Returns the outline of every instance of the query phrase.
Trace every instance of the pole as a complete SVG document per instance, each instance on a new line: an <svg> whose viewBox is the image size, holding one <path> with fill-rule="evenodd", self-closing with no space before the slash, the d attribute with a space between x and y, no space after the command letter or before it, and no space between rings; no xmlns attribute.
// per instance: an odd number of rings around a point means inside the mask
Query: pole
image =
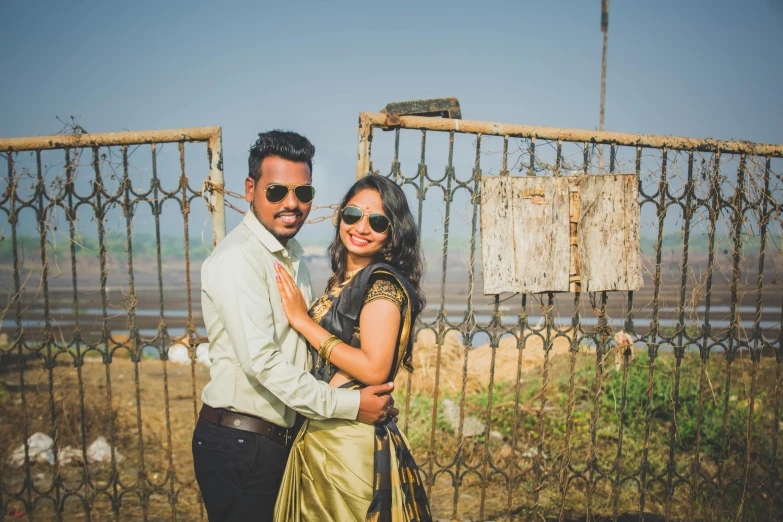
<svg viewBox="0 0 783 522"><path fill-rule="evenodd" d="M602 58L601 81L600 108L600 117L599 130L604 131L605 109L605 96L606 74L608 32L609 0L601 0L601 30L603 33L603 47ZM604 173L603 152L603 146L599 146L599 172Z"/></svg>

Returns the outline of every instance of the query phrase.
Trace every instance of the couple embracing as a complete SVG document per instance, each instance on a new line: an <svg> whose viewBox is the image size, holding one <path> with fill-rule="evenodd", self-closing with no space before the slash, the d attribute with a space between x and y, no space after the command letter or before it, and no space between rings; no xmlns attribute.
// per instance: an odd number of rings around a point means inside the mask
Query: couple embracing
<svg viewBox="0 0 783 522"><path fill-rule="evenodd" d="M309 273L301 258L303 250L294 237L307 219L315 193L312 183L313 146L305 137L291 132L273 131L261 134L250 150L249 175L244 184L250 209L241 223L225 237L202 266L202 313L210 341L211 379L202 392L203 405L193 436L192 446L196 476L210 521L419 521L432 520L421 478L407 442L393 420L397 413L390 395L396 374L404 368L410 370L414 320L425 304L421 283L423 260L416 226L402 190L387 178L371 175L356 182L344 197L337 212L335 236L328 250L332 271L324 294L314 300Z"/></svg>

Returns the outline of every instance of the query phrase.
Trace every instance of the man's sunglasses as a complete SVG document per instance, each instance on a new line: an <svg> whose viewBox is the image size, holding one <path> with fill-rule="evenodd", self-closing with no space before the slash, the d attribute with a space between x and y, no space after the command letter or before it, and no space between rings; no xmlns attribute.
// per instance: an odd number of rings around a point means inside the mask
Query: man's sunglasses
<svg viewBox="0 0 783 522"><path fill-rule="evenodd" d="M266 200L271 203L278 203L284 200L287 196L289 191L293 191L296 197L301 203L306 204L311 203L315 195L315 190L313 186L309 184L302 185L290 186L279 184L269 184L265 190Z"/></svg>
<svg viewBox="0 0 783 522"><path fill-rule="evenodd" d="M375 232L379 234L385 234L391 226L389 218L383 214L377 213L371 213L367 212L370 228ZM343 208L341 212L343 221L348 225L353 225L359 222L365 214L365 211L355 206L350 205Z"/></svg>

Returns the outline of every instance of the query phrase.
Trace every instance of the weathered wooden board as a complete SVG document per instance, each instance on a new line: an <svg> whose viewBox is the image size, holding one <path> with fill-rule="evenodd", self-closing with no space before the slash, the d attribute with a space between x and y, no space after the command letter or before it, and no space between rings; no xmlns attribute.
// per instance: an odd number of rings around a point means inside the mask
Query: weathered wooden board
<svg viewBox="0 0 783 522"><path fill-rule="evenodd" d="M590 292L610 290L636 290L643 286L640 255L640 207L638 201L638 177L634 175L591 175L582 177L580 181L580 215L578 229L578 249L581 284L581 290Z"/></svg>
<svg viewBox="0 0 783 522"><path fill-rule="evenodd" d="M515 254L512 242L514 226L514 222L512 206L512 178L507 176L499 177L482 176L480 192L481 196L480 201L481 245L483 272L484 294L499 294L505 292L515 292L517 287Z"/></svg>
<svg viewBox="0 0 783 522"><path fill-rule="evenodd" d="M484 290L485 295L507 292L534 293L548 291L569 291L569 199L567 182L564 178L542 177L482 177L481 196L481 232Z"/></svg>
<svg viewBox="0 0 783 522"><path fill-rule="evenodd" d="M534 293L550 291L561 292L569 292L569 220L569 197L567 180L562 177L525 176L514 178L513 194L514 202L514 239L516 258L517 292Z"/></svg>

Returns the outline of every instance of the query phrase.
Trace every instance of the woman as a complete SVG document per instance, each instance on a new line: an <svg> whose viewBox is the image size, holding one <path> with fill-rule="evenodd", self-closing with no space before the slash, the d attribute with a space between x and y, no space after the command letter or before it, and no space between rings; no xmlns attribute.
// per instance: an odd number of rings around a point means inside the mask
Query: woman
<svg viewBox="0 0 783 522"><path fill-rule="evenodd" d="M310 342L314 375L334 387L355 388L392 381L402 366L411 372L412 331L414 322L425 302L420 283L423 270L423 260L416 227L403 192L394 182L380 176L370 175L356 182L344 197L337 214L336 233L329 250L333 273L327 284L326 293L314 303L308 312L302 295L284 268L276 267L282 303L291 325ZM376 426L338 419L309 420L302 427L291 451L275 509L275 521L346 521L353 520L418 521L431 520L431 514L420 476L406 440L391 420Z"/></svg>

